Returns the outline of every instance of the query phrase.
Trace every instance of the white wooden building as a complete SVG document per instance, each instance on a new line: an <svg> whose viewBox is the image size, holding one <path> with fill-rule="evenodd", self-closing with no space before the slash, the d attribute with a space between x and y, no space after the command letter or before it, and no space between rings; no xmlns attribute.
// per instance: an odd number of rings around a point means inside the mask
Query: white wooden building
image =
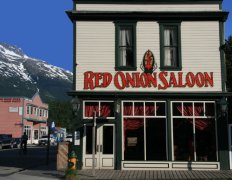
<svg viewBox="0 0 232 180"><path fill-rule="evenodd" d="M74 5L73 10L66 11L73 24L74 58L73 64L74 78L74 89L69 94L74 97L78 97L81 101L81 107L77 119L83 125L76 128L80 135L80 141L77 145L79 168L92 168L92 124L94 110L97 114L96 159L96 168L103 169L124 169L128 170L155 169L217 170L230 168L227 119L227 115L221 112L219 102L229 97L225 85L225 72L224 53L219 47L224 44L224 24L229 13L222 10L222 0L73 0Z"/></svg>

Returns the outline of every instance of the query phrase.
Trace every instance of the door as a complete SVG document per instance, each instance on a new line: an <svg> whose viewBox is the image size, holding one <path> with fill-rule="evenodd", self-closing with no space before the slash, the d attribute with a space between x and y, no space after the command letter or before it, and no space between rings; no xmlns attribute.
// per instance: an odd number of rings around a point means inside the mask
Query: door
<svg viewBox="0 0 232 180"><path fill-rule="evenodd" d="M230 147L229 146L230 152L230 169L232 169L232 124L230 124L229 127L229 145Z"/></svg>
<svg viewBox="0 0 232 180"><path fill-rule="evenodd" d="M114 165L115 143L115 129L114 124L100 124L102 125L97 125L96 130L95 145L96 143L95 152L95 168L98 169L114 169ZM92 138L93 140L92 133L92 126L88 125L85 125L84 131L83 146L83 167L84 169L88 169L92 168Z"/></svg>
<svg viewBox="0 0 232 180"><path fill-rule="evenodd" d="M40 130L36 129L34 130L33 131L33 144L38 144L39 136L39 131Z"/></svg>

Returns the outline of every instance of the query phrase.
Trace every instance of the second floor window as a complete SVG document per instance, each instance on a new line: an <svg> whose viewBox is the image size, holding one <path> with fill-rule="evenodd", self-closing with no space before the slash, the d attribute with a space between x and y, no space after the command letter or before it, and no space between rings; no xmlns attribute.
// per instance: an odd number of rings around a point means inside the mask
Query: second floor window
<svg viewBox="0 0 232 180"><path fill-rule="evenodd" d="M161 23L160 26L160 35L161 55L161 70L180 70L181 68L181 51L180 32L180 23Z"/></svg>
<svg viewBox="0 0 232 180"><path fill-rule="evenodd" d="M136 70L136 25L135 23L116 23L116 45L115 54L116 52L115 70L126 70L124 71L131 70Z"/></svg>

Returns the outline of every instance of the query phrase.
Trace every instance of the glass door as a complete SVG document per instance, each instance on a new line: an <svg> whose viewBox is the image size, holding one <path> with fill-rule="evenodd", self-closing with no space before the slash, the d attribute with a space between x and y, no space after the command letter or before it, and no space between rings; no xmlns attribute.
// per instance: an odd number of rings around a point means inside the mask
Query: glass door
<svg viewBox="0 0 232 180"><path fill-rule="evenodd" d="M34 130L33 131L33 144L38 144L39 136L39 131L40 130L36 129Z"/></svg>
<svg viewBox="0 0 232 180"><path fill-rule="evenodd" d="M115 148L114 144L115 138L115 133L114 124L102 124L97 126L96 130L95 143L96 144L95 151L95 163L96 169L114 169L114 156ZM92 126L86 125L85 124L83 143L83 167L84 169L88 169L92 168L92 144L93 140L92 131Z"/></svg>

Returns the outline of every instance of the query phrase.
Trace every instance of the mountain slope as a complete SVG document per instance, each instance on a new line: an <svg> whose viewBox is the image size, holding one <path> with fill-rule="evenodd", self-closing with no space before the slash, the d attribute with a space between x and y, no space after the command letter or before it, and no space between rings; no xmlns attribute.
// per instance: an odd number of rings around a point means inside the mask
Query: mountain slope
<svg viewBox="0 0 232 180"><path fill-rule="evenodd" d="M71 90L72 86L72 74L71 72L55 66L48 64L47 62L36 59L29 57L19 48L4 43L0 43L0 96L24 96L30 98L39 90L41 96L43 101L58 100L66 100L70 98L66 94L66 92Z"/></svg>

